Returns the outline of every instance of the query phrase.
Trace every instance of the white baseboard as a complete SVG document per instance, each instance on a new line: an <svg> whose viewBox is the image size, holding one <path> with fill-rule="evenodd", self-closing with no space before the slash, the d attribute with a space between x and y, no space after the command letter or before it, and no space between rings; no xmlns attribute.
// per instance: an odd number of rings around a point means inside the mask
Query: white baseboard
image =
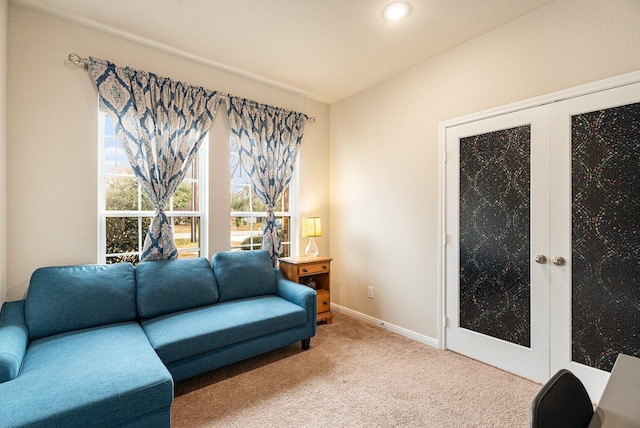
<svg viewBox="0 0 640 428"><path fill-rule="evenodd" d="M381 320L361 313L339 305L331 303L331 308L336 311L353 317L400 335L441 350L440 342L439 340L425 335L420 334L410 330L385 322Z"/></svg>

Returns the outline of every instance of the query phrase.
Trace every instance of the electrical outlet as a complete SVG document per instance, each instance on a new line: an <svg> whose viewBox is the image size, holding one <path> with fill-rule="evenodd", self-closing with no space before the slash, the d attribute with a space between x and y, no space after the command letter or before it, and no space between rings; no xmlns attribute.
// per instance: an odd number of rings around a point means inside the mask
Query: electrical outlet
<svg viewBox="0 0 640 428"><path fill-rule="evenodd" d="M374 299L374 287L370 286L368 288L368 298L373 299Z"/></svg>

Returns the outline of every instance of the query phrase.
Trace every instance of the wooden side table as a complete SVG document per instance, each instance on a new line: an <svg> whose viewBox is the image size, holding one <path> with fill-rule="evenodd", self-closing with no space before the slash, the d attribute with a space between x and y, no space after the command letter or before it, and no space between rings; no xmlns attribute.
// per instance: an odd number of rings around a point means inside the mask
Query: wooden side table
<svg viewBox="0 0 640 428"><path fill-rule="evenodd" d="M328 325L332 323L332 314L330 306L330 264L333 258L325 257L317 257L300 256L279 259L279 266L285 277L290 280L314 288L317 293L317 322L325 321Z"/></svg>

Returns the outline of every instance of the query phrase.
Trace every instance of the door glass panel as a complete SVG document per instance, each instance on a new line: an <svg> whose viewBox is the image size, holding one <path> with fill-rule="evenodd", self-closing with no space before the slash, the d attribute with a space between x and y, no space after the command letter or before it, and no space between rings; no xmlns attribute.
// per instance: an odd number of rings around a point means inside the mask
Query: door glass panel
<svg viewBox="0 0 640 428"><path fill-rule="evenodd" d="M572 351L572 361L610 372L618 353L640 356L640 213L640 103L626 105L572 116Z"/></svg>
<svg viewBox="0 0 640 428"><path fill-rule="evenodd" d="M530 172L531 125L526 125L460 139L460 325L464 328L527 347L531 345L530 320Z"/></svg>

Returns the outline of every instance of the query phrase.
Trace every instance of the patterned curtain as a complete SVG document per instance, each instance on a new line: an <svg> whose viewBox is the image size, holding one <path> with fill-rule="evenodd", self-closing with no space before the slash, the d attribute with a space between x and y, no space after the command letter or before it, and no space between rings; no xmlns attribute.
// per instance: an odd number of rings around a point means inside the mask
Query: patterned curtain
<svg viewBox="0 0 640 428"><path fill-rule="evenodd" d="M89 71L95 81L99 93L115 126L116 134L143 189L154 205L156 212L145 239L141 261L173 259L177 258L177 250L173 237L172 227L164 211L170 198L174 193L185 176L202 140L212 124L219 103L226 95L191 86L149 73L129 68L118 67L107 61L90 58Z"/></svg>
<svg viewBox="0 0 640 428"><path fill-rule="evenodd" d="M281 252L281 242L278 232L274 211L275 205L289 184L293 174L294 165L308 117L303 114L261 104L241 98L228 97L228 110L232 133L232 137L239 148L239 157L245 170L250 176L255 194L266 205L267 215L263 230L262 249L269 251L275 266L277 259Z"/></svg>

